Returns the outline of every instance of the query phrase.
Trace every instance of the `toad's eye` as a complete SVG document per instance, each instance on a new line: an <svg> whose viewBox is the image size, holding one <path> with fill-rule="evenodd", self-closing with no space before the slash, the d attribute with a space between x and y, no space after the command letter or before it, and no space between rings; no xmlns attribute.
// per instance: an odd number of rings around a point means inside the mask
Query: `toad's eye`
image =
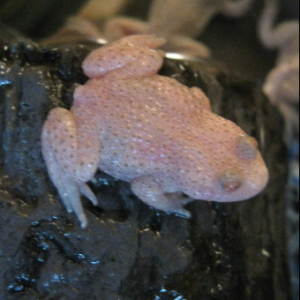
<svg viewBox="0 0 300 300"><path fill-rule="evenodd" d="M236 191L240 188L242 184L242 180L241 176L237 173L232 172L228 172L219 177L219 188L223 191L227 193L232 193Z"/></svg>
<svg viewBox="0 0 300 300"><path fill-rule="evenodd" d="M237 142L237 146L238 156L242 159L250 161L252 161L256 158L258 151L258 145L257 141L253 138L249 136L242 134L241 133L238 137Z"/></svg>

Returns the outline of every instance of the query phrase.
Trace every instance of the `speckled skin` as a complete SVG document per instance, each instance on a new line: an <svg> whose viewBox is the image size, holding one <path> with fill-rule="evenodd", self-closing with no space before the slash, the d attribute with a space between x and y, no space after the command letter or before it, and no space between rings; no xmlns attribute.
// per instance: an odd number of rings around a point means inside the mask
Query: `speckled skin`
<svg viewBox="0 0 300 300"><path fill-rule="evenodd" d="M98 168L117 178L131 183L132 191L143 201L151 206L169 213L175 213L184 217L190 217L190 213L182 207L193 199L230 202L248 199L256 195L266 186L268 179L268 171L258 150L256 141L231 122L212 113L209 101L200 89L196 88L189 89L173 79L156 75L163 63L163 52L153 50L163 44L165 40L149 35L128 37L92 52L83 63L83 69L90 80L83 86L79 86L75 91L73 108L69 111L58 107L51 111L43 128L42 139L43 152L50 176L69 212L75 211L84 228L88 223L82 207L80 194L86 195L96 205L97 199L86 184L94 175ZM183 192L190 197L181 197Z"/></svg>

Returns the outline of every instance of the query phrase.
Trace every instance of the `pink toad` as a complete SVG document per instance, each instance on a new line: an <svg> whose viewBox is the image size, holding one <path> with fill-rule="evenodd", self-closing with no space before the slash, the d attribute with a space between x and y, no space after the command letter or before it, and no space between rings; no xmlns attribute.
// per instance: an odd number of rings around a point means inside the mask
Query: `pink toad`
<svg viewBox="0 0 300 300"><path fill-rule="evenodd" d="M50 176L69 212L75 212L84 229L87 225L87 219L81 201L81 194L87 197L96 205L98 200L86 183L93 178L98 168L114 177L131 183L131 189L136 196L149 205L159 210L188 218L192 215L183 206L194 199L212 201L231 202L249 199L263 190L268 181L268 171L259 151L257 142L246 134L235 124L212 113L208 99L199 88L189 88L170 78L157 75L163 63L163 52L154 50L164 44L165 40L152 35L128 36L92 52L83 63L84 72L91 79L84 85L77 88L74 95L74 101L71 111L61 108L57 108L51 111L44 126L42 136L42 149Z"/></svg>

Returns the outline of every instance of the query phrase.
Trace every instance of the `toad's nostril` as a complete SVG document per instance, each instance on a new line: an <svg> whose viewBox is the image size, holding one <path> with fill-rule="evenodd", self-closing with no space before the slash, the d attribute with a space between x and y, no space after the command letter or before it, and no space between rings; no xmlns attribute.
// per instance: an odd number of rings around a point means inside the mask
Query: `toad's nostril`
<svg viewBox="0 0 300 300"><path fill-rule="evenodd" d="M237 148L239 157L242 159L250 161L254 160L256 158L258 151L258 145L257 141L253 138L249 136L242 134L241 133L238 137L237 144Z"/></svg>
<svg viewBox="0 0 300 300"><path fill-rule="evenodd" d="M240 176L238 174L232 173L227 173L220 177L219 181L220 187L221 190L227 193L232 193L236 191L240 188L242 184L242 180Z"/></svg>

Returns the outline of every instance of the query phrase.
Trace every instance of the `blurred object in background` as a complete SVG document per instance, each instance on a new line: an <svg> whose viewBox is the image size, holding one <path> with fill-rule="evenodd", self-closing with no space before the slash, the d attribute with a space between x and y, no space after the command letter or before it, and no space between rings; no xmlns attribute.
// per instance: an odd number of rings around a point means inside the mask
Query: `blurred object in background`
<svg viewBox="0 0 300 300"><path fill-rule="evenodd" d="M0 0L0 21L3 23L12 27L18 31L29 37L38 39L47 37L54 33L62 27L67 18L78 14L85 18L96 21L102 21L114 15L128 4L131 0L58 0Z"/></svg>
<svg viewBox="0 0 300 300"><path fill-rule="evenodd" d="M287 214L289 226L288 229L290 257L290 263L292 272L294 295L295 300L299 299L299 88L299 20L291 21L280 21L278 25L276 23L280 10L279 8L283 5L279 0L265 0L265 6L259 27L259 35L263 44L267 49L274 50L278 50L278 58L275 66L270 72L266 78L263 88L264 93L268 96L271 102L278 107L285 118L285 124L286 128L285 139L290 150L290 177L287 192L288 207Z"/></svg>
<svg viewBox="0 0 300 300"><path fill-rule="evenodd" d="M221 13L231 17L240 17L246 14L254 0L241 0L237 1L223 0L153 0L149 13L148 22L143 22L135 19L123 17L112 18L105 26L104 33L108 40L116 40L127 35L133 34L152 33L168 38L168 45L163 49L170 52L175 52L186 55L195 57L208 58L211 54L209 48L193 38L199 37L203 32L214 16Z"/></svg>
<svg viewBox="0 0 300 300"><path fill-rule="evenodd" d="M275 21L278 15L279 7L280 4L278 0L265 0L266 7L265 7L259 28L259 34L263 44L266 48L279 51L279 56L277 60L277 64L269 74L263 87L264 92L269 98L271 102L279 107L285 118L287 126L287 138L289 143L292 139L294 127L299 132L299 21L287 21L275 26Z"/></svg>
<svg viewBox="0 0 300 300"><path fill-rule="evenodd" d="M102 29L104 12L111 11L104 16L113 15L119 9L129 3L130 0L112 2L112 6L103 5L101 0L89 2L77 17L70 19L62 30L49 40L43 42L47 44L57 39L65 38L69 40L67 33L72 33L72 37L76 31L79 36L85 35L87 39L94 40L106 38L109 41L113 41L129 35L153 33L168 38L168 43L164 48L165 51L179 53L188 57L210 58L211 54L210 49L205 45L194 39L200 35L204 31L211 20L216 14L223 14L232 17L240 17L246 14L254 0L241 0L237 1L223 0L190 0L186 1L178 0L152 0L150 9L148 21L142 21L141 19L124 17L111 17Z"/></svg>
<svg viewBox="0 0 300 300"><path fill-rule="evenodd" d="M154 0L150 11L149 20L149 32L158 32L163 35L167 36L172 35L180 35L192 37L197 37L202 34L213 17L218 14L224 14L233 17L242 17L249 9L254 0L189 0L181 1L183 0Z"/></svg>
<svg viewBox="0 0 300 300"><path fill-rule="evenodd" d="M209 48L200 42L193 39L201 34L214 16L219 13L227 15L231 17L239 17L244 15L249 9L254 0L241 0L237 1L221 0L190 0L186 1L178 0L154 0L151 4L148 21L147 23L139 19L124 17L112 17L102 29L99 22L103 21L103 12L113 7L108 6L101 12L101 1L94 0L88 3L76 19L72 19L67 22L63 32L59 32L56 36L65 36L66 31L78 32L80 35L85 34L89 39L105 38L109 41L113 41L129 35L138 34L152 33L168 38L168 44L164 49L165 51L178 53L194 57L208 58L211 54ZM121 2L119 1L114 4L114 10L109 11L112 16L120 7ZM129 0L122 1L123 6L128 4Z"/></svg>
<svg viewBox="0 0 300 300"><path fill-rule="evenodd" d="M69 16L76 14L82 6L88 0L37 0L0 0L0 21L5 24L10 26L27 36L34 38L42 38L51 34L58 30Z"/></svg>
<svg viewBox="0 0 300 300"><path fill-rule="evenodd" d="M87 43L91 42L92 43L96 43L102 45L107 43L106 37L104 35L96 25L92 22L87 19L80 16L75 16L70 18L65 22L64 26L53 35L39 42L44 45L71 43Z"/></svg>
<svg viewBox="0 0 300 300"><path fill-rule="evenodd" d="M83 8L80 12L80 16L81 16L90 20L97 21L103 20L108 18L114 15L120 10L127 4L132 0L90 0Z"/></svg>

